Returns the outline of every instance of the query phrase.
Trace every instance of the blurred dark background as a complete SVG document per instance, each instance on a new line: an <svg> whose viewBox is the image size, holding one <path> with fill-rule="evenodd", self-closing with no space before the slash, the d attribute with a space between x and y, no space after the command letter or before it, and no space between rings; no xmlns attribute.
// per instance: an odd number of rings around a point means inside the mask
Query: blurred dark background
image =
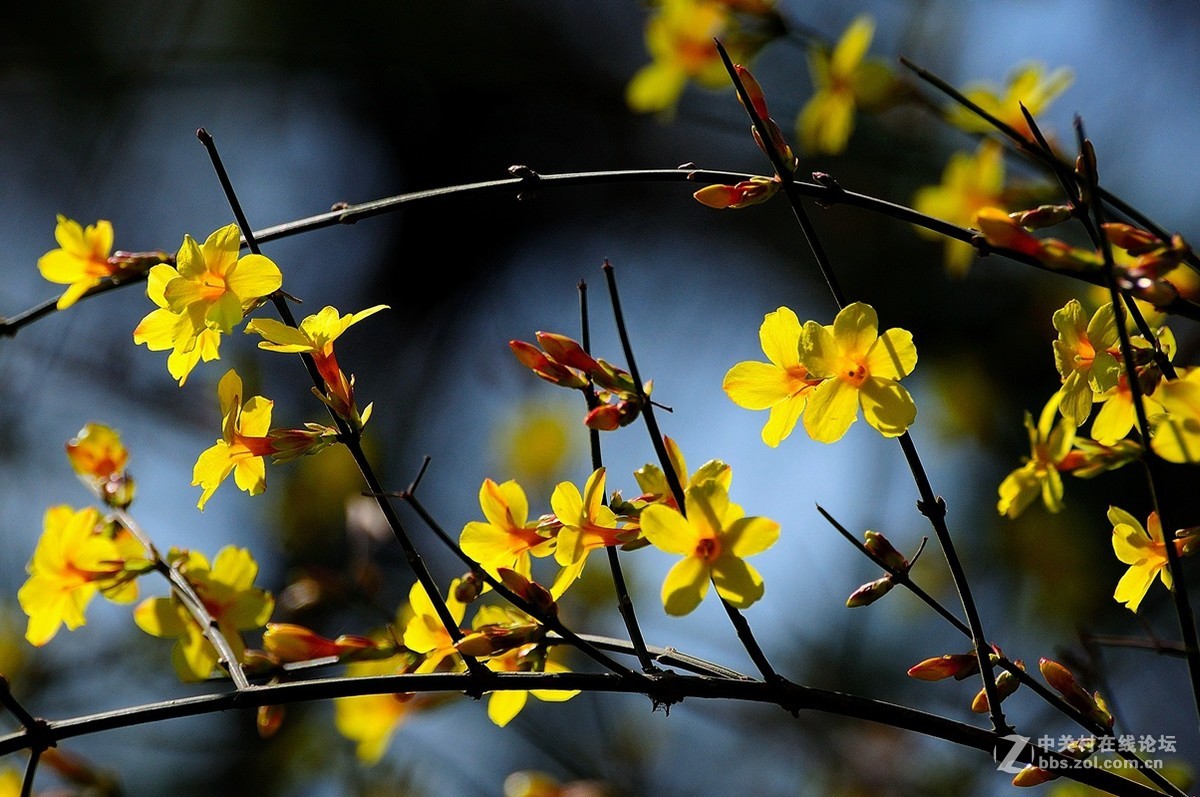
<svg viewBox="0 0 1200 797"><path fill-rule="evenodd" d="M763 315L781 305L828 324L836 311L784 202L720 213L693 202L688 183L619 183L540 192L535 196L444 199L265 245L304 311L391 306L338 340L339 359L375 410L365 440L388 488L402 489L431 456L420 498L451 533L481 516L476 496L482 479L521 479L534 515L548 511L553 484L591 472L580 406L516 365L506 343L544 329L578 336L579 282L587 283L595 352L622 365L600 265L612 261L642 374L673 412L659 418L694 468L714 457L733 465L733 500L784 525L780 544L754 561L767 578L767 596L746 613L777 669L798 682L910 704L971 722L972 682L915 683L904 670L925 657L968 650L967 642L900 590L870 609L844 609L846 595L877 574L815 512L817 502L853 531L881 530L909 553L928 535L900 449L859 422L837 446L815 444L800 431L772 450L758 436L767 415L734 407L719 386L730 365L761 356L757 334ZM454 3L176 2L8 4L0 28L0 314L11 316L57 294L34 264L54 243L55 214L112 221L119 250L176 249L185 233L201 239L233 219L195 130L212 132L251 223L258 229L352 203L423 189L504 178L515 163L548 173L696 165L768 173L732 92L688 85L671 115L634 114L625 103L625 85L649 59L642 33L651 10L633 0L580 3L491 1ZM56 719L194 692L169 673L169 644L137 632L126 608L94 602L87 627L31 650L15 600L47 506L89 502L61 448L88 420L122 431L140 491L132 511L162 547L248 546L262 565L259 583L281 596L277 619L296 619L332 636L366 631L405 599L411 578L395 545L347 513L361 487L340 451L268 470L268 492L253 500L226 483L201 515L190 479L193 460L219 433L215 385L230 365L275 404L277 425L323 419L294 358L261 352L239 332L223 342L221 362L199 366L181 390L165 371L165 356L132 345L131 330L153 306L137 286L83 302L0 341L0 595L3 668L34 712ZM959 542L990 638L1032 668L1040 655L1069 662L1109 699L1128 732L1176 738L1175 764L1197 764L1200 744L1182 662L1143 651L1084 646L1084 634L1177 637L1166 591L1154 586L1136 617L1110 599L1120 573L1104 512L1110 502L1146 517L1145 485L1127 471L1067 482L1066 510L1053 516L1036 504L1015 521L996 516L996 485L1029 452L1021 415L1038 412L1056 385L1050 315L1085 287L993 256L956 279L943 268L941 243L920 238L909 225L853 209L812 207L814 223L849 295L875 305L883 324L912 330L922 359L908 383L920 410L912 433ZM695 701L658 713L640 698L602 695L551 705L534 701L503 731L466 699L409 719L378 766L360 767L323 703L293 707L279 736L259 742L249 713L181 720L73 740L68 749L115 771L129 795L500 794L507 773L536 768L564 781L594 777L623 795L992 794L1012 788L985 757L857 721ZM801 30L833 39L862 11L878 21L872 55L916 61L954 83L995 82L1027 58L1074 69L1075 82L1039 119L1066 142L1077 113L1097 147L1104 185L1185 239L1199 240L1200 195L1185 188L1200 164L1187 133L1200 124L1200 13L1190 1L784 2L778 8L792 33L765 46L752 65L786 134L812 89ZM976 143L922 108L863 114L844 154L806 156L800 172L827 171L849 189L908 205L918 187L938 183L947 157ZM647 640L753 672L714 601L683 620L664 617L657 595L669 559L651 549L624 558ZM623 636L602 568L596 562L563 611L579 630ZM643 430L634 426L604 437L610 489L637 492L631 471L654 458ZM1078 733L1023 691L1005 703L1023 733ZM1179 468L1159 495L1177 527L1200 523L1190 492L1195 470ZM932 593L957 608L940 554L931 546L913 572ZM404 507L401 512L443 584L460 569ZM1191 330L1176 322L1181 362L1195 363ZM321 585L320 601L301 600L295 584ZM338 600L366 584L375 589L366 603ZM1014 160L1013 177L1039 176Z"/></svg>

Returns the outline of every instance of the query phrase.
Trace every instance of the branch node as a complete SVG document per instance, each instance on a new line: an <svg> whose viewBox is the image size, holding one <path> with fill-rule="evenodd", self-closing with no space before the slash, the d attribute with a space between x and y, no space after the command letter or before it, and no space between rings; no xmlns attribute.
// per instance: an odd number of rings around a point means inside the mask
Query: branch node
<svg viewBox="0 0 1200 797"><path fill-rule="evenodd" d="M521 181L527 185L517 195L518 201L534 198L537 193L536 189L541 181L541 176L534 170L526 165L520 164L516 164L509 167L507 171L513 176L521 179Z"/></svg>
<svg viewBox="0 0 1200 797"><path fill-rule="evenodd" d="M920 500L916 504L919 511L930 520L941 519L945 517L947 512L947 508L944 499L938 496L932 502Z"/></svg>

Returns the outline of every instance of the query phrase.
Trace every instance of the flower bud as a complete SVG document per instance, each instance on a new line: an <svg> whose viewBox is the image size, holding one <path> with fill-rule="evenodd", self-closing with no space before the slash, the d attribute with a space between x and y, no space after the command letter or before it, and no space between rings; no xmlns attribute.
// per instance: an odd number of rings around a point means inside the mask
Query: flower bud
<svg viewBox="0 0 1200 797"><path fill-rule="evenodd" d="M998 696L1001 701L1016 691L1020 685L1020 681L1016 675L1010 671L1004 670L996 678L995 685ZM976 695L971 706L971 710L976 713L989 713L990 705L987 695L986 689L981 689ZM1024 666L1020 660L1014 663L1023 670Z"/></svg>
<svg viewBox="0 0 1200 797"><path fill-rule="evenodd" d="M747 68L739 64L735 66L735 71L745 90L757 115L764 121L770 117L764 93L760 85ZM742 95L738 94L739 103Z"/></svg>
<svg viewBox="0 0 1200 797"><path fill-rule="evenodd" d="M850 595L846 602L847 607L852 608L870 605L884 596L895 586L891 576L885 576L874 581L861 585Z"/></svg>
<svg viewBox="0 0 1200 797"><path fill-rule="evenodd" d="M1113 725L1114 720L1105 703L1098 693L1090 694L1079 684L1070 670L1058 662L1042 657L1039 661L1039 668L1044 678L1049 685L1059 692L1067 703L1093 720L1108 727Z"/></svg>
<svg viewBox="0 0 1200 797"><path fill-rule="evenodd" d="M907 672L909 676L922 680L935 681L951 677L961 681L979 671L978 658L972 653L964 654L948 654L927 659L909 668Z"/></svg>
<svg viewBox="0 0 1200 797"><path fill-rule="evenodd" d="M880 533L868 530L864 535L866 540L865 545L866 549L883 562L886 567L894 571L907 571L909 567L908 560L892 546L890 542Z"/></svg>
<svg viewBox="0 0 1200 797"><path fill-rule="evenodd" d="M454 599L461 603L466 604L473 603L483 592L486 584L475 571L470 571L461 576L454 587Z"/></svg>
<svg viewBox="0 0 1200 797"><path fill-rule="evenodd" d="M262 636L263 648L282 662L295 662L332 657L341 660L353 658L357 654L375 650L378 646L374 640L360 636L342 635L332 640L319 635L304 626L286 623L268 623Z"/></svg>
<svg viewBox="0 0 1200 797"><path fill-rule="evenodd" d="M1059 777L1059 776L1048 771L1031 765L1027 765L1012 779L1012 785L1020 787L1030 787L1042 784Z"/></svg>
<svg viewBox="0 0 1200 797"><path fill-rule="evenodd" d="M285 707L280 705L265 705L258 707L256 715L256 726L259 737L263 739L268 739L274 736L281 727L285 717Z"/></svg>
<svg viewBox="0 0 1200 797"><path fill-rule="evenodd" d="M510 340L509 345L517 358L523 365L530 369L538 376L554 384L564 387L579 389L586 387L588 383L586 378L563 365L553 360L536 347L529 343L517 340Z"/></svg>
<svg viewBox="0 0 1200 797"><path fill-rule="evenodd" d="M778 190L781 184L776 180L757 177L747 181L742 181L734 185L710 185L697 191L692 196L703 204L714 209L738 209L762 203L770 199Z"/></svg>
<svg viewBox="0 0 1200 797"><path fill-rule="evenodd" d="M570 338L559 334L539 331L535 333L536 339L549 358L565 366L587 373L597 369L599 364L585 352L581 344Z"/></svg>
<svg viewBox="0 0 1200 797"><path fill-rule="evenodd" d="M1055 205L1045 204L1033 209L1013 212L1008 215L1018 224L1027 229L1039 229L1059 224L1070 219L1072 215L1072 207L1065 205Z"/></svg>
<svg viewBox="0 0 1200 797"><path fill-rule="evenodd" d="M1112 245L1124 250L1131 255L1138 256L1154 250L1164 246L1164 242L1157 236L1145 230L1123 223L1105 223L1102 227L1107 238Z"/></svg>
<svg viewBox="0 0 1200 797"><path fill-rule="evenodd" d="M985 206L976 212L975 223L989 245L1013 250L1032 257L1041 257L1041 242L1010 217L1008 213L999 208Z"/></svg>
<svg viewBox="0 0 1200 797"><path fill-rule="evenodd" d="M548 615L553 616L557 614L557 605L549 591L539 584L528 579L516 571L509 568L498 568L498 573L502 581L508 589L537 609Z"/></svg>

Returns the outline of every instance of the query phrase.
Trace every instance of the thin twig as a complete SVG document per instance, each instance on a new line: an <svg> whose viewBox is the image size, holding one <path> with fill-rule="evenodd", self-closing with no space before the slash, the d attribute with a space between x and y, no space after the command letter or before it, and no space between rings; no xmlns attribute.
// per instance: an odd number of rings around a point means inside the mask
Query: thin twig
<svg viewBox="0 0 1200 797"><path fill-rule="evenodd" d="M920 495L917 507L929 520L934 529L950 571L967 619L984 689L989 701L989 711L994 729L1006 733L1009 727L1003 715L990 659L990 651L968 581L945 522L945 502L934 493L910 434L906 431L898 439ZM847 306L847 300L840 287L835 274L797 194L790 190L792 170L784 163L782 153L777 151L765 122L760 116L725 48L718 40L716 46L744 109L750 118L754 129L777 173L811 251L839 309Z"/></svg>
<svg viewBox="0 0 1200 797"><path fill-rule="evenodd" d="M457 620L453 616L439 587L391 506L382 495L383 490L361 446L359 432L351 428L347 421L327 405L327 409L339 432L339 440L350 451L370 492L374 497L417 579L425 590L442 624L453 642L459 642L464 636ZM242 230L247 247L254 255L261 252L229 178L212 137L204 128L197 130L197 137L206 148L230 206ZM296 329L298 325L284 297L277 291L270 299L285 324ZM301 351L300 356L317 390L322 392L326 390L325 380L321 376L311 355ZM459 654L470 671L476 675L482 675L488 671L475 657Z"/></svg>
<svg viewBox="0 0 1200 797"><path fill-rule="evenodd" d="M680 513L686 514L686 495L666 449L664 440L656 421L652 405L647 399L642 381L636 365L632 346L622 311L613 268L610 262L605 258L602 268L606 278L615 321L630 374L642 408L642 415L653 446ZM786 681L774 670L741 612L723 597L718 596L747 653L768 682Z"/></svg>
<svg viewBox="0 0 1200 797"><path fill-rule="evenodd" d="M617 600L619 612L625 624L643 671L653 675L659 671L647 652L643 636L637 620L634 607L624 576L616 546L605 546ZM580 299L581 345L585 353L591 354L586 281L580 281L578 288ZM604 467L599 430L588 428L593 472ZM599 400L594 387L590 382L582 391L589 411L599 406Z"/></svg>
<svg viewBox="0 0 1200 797"><path fill-rule="evenodd" d="M1112 251L1107 238L1102 236L1100 241L1109 291L1114 311L1122 358L1133 403L1138 429L1148 456L1142 459L1151 504L1164 529L1171 528L1162 514L1157 496L1156 481L1151 463L1157 461L1151 445L1151 431L1142 388L1138 379L1129 332L1126 326L1118 288ZM1171 591L1185 649L1191 688L1197 711L1197 720L1200 721L1200 639L1197 635L1195 617L1188 597L1184 569L1173 539L1165 539L1167 571L1175 582ZM1082 120L1077 116L1075 120L1075 128L1082 159L1086 165L1083 171L1090 193L1095 190L1098 178L1094 166L1094 148L1084 135ZM1102 203L1092 201L1088 206L1098 228L1102 228L1104 220Z"/></svg>

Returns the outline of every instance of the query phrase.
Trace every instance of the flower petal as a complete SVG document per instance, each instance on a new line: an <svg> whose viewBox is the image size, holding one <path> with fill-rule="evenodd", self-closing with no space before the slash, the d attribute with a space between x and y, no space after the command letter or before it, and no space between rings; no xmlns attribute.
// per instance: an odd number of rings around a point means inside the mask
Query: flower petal
<svg viewBox="0 0 1200 797"><path fill-rule="evenodd" d="M840 439L857 419L859 390L841 379L833 378L821 383L809 397L804 416L804 425L811 438L820 442L831 443Z"/></svg>
<svg viewBox="0 0 1200 797"><path fill-rule="evenodd" d="M894 380L871 377L864 381L859 390L864 417L868 423L886 437L896 437L905 433L915 420L917 411L915 404L907 390Z"/></svg>
<svg viewBox="0 0 1200 797"><path fill-rule="evenodd" d="M756 569L741 559L731 556L721 556L712 567L712 578L718 594L737 609L746 609L762 597L765 590L764 581Z"/></svg>
<svg viewBox="0 0 1200 797"><path fill-rule="evenodd" d="M702 559L692 556L688 556L675 564L668 573L662 586L661 595L665 611L674 616L682 616L691 613L701 602L708 590L710 574L710 568Z"/></svg>

